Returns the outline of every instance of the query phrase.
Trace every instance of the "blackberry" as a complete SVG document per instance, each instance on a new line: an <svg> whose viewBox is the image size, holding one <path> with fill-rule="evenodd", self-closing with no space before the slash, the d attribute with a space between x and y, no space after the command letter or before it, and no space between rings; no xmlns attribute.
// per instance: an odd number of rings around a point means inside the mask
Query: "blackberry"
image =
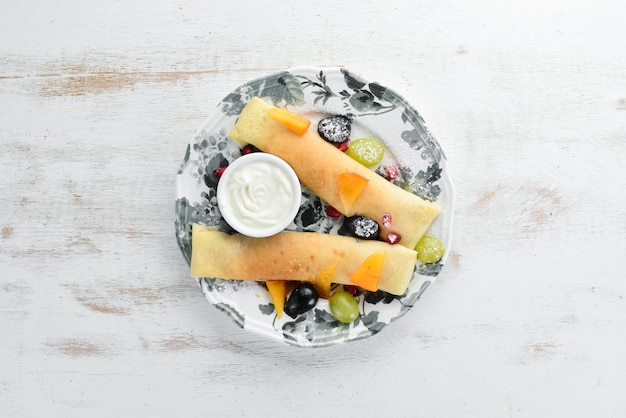
<svg viewBox="0 0 626 418"><path fill-rule="evenodd" d="M327 141L334 144L339 144L347 140L351 133L351 119L342 115L337 115L322 119L318 125L318 132L321 137Z"/></svg>
<svg viewBox="0 0 626 418"><path fill-rule="evenodd" d="M355 215L350 217L346 218L344 226L345 225L351 235L361 239L376 239L378 236L380 231L380 227L378 223L374 220L368 217L359 215Z"/></svg>

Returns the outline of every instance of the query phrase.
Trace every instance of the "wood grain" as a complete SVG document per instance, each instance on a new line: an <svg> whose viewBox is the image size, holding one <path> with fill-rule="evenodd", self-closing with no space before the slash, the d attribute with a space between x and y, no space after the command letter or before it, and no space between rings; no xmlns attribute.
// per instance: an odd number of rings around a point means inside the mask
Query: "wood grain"
<svg viewBox="0 0 626 418"><path fill-rule="evenodd" d="M0 3L0 321L1 331L0 416L333 416L349 407L350 416L505 417L625 417L626 272L626 178L623 167L626 151L626 7L622 1L431 2L319 1L315 3L231 1L219 3L195 1L153 2L79 1L50 2L31 0ZM191 134L224 95L247 80L295 65L343 66L401 92L420 111L447 154L458 195L452 254L440 277L406 316L369 340L319 350L295 350L240 329L207 302L189 273L174 239L174 178Z"/></svg>

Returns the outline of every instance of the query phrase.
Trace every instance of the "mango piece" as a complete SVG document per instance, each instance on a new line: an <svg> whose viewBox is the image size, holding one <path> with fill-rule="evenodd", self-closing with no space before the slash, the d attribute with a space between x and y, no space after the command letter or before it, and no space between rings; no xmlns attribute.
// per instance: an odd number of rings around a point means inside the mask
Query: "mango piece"
<svg viewBox="0 0 626 418"><path fill-rule="evenodd" d="M266 283L270 296L274 305L276 314L279 319L282 317L284 311L284 307L286 295L286 282L279 280L267 280Z"/></svg>
<svg viewBox="0 0 626 418"><path fill-rule="evenodd" d="M386 254L386 251L380 251L374 253L367 257L361 265L350 278L350 281L362 288L371 291L378 291L378 284L381 274Z"/></svg>
<svg viewBox="0 0 626 418"><path fill-rule="evenodd" d="M331 283L335 280L338 261L335 261L327 267L320 270L315 278L312 278L308 280L311 284L313 284L317 291L319 296L326 299L330 298L330 289Z"/></svg>
<svg viewBox="0 0 626 418"><path fill-rule="evenodd" d="M340 173L337 179L337 191L344 207L344 213L350 211L355 202L361 194L369 182L369 180L358 174L352 172Z"/></svg>
<svg viewBox="0 0 626 418"><path fill-rule="evenodd" d="M272 107L266 110L268 116L273 119L285 126L295 133L300 136L301 136L308 131L311 121L301 116L289 111L285 109Z"/></svg>

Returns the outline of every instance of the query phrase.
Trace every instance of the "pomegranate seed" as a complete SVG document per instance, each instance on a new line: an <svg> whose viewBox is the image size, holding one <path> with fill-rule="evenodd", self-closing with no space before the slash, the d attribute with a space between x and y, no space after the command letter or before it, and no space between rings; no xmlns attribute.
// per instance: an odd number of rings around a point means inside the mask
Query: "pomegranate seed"
<svg viewBox="0 0 626 418"><path fill-rule="evenodd" d="M393 232L389 232L387 235L386 241L390 244L397 244L401 239L401 235L397 233Z"/></svg>
<svg viewBox="0 0 626 418"><path fill-rule="evenodd" d="M259 149L249 143L242 148L240 152L242 156L245 155L259 151Z"/></svg>
<svg viewBox="0 0 626 418"><path fill-rule="evenodd" d="M219 167L213 171L213 175L219 179L223 174L226 169L226 167Z"/></svg>
<svg viewBox="0 0 626 418"><path fill-rule="evenodd" d="M382 218L382 225L386 228L390 228L391 226L392 221L392 217L390 213L385 213Z"/></svg>
<svg viewBox="0 0 626 418"><path fill-rule="evenodd" d="M398 176L398 169L394 166L389 166L385 167L385 172L389 181L393 182Z"/></svg>
<svg viewBox="0 0 626 418"><path fill-rule="evenodd" d="M359 290L357 286L351 285L344 285L344 290L354 296L355 296L358 294Z"/></svg>
<svg viewBox="0 0 626 418"><path fill-rule="evenodd" d="M325 211L327 215L328 216L332 218L337 218L341 216L342 214L335 208L331 206L327 206L325 210Z"/></svg>
<svg viewBox="0 0 626 418"><path fill-rule="evenodd" d="M350 143L350 139L348 139L338 144L334 144L336 148L343 152L344 152L347 150Z"/></svg>

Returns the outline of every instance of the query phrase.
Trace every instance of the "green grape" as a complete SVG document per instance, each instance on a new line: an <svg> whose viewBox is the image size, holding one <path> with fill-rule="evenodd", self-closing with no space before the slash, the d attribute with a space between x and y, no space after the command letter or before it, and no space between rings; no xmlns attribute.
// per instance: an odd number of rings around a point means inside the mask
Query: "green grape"
<svg viewBox="0 0 626 418"><path fill-rule="evenodd" d="M329 298L329 304L331 313L340 323L352 323L359 315L359 309L357 300L349 293L344 290L338 290Z"/></svg>
<svg viewBox="0 0 626 418"><path fill-rule="evenodd" d="M384 145L380 140L373 138L360 138L351 141L346 152L347 155L363 165L369 167L379 163L382 159L384 154Z"/></svg>
<svg viewBox="0 0 626 418"><path fill-rule="evenodd" d="M437 238L432 236L424 235L417 244L415 248L419 260L424 263L434 263L439 261L443 257L445 250L443 243Z"/></svg>

